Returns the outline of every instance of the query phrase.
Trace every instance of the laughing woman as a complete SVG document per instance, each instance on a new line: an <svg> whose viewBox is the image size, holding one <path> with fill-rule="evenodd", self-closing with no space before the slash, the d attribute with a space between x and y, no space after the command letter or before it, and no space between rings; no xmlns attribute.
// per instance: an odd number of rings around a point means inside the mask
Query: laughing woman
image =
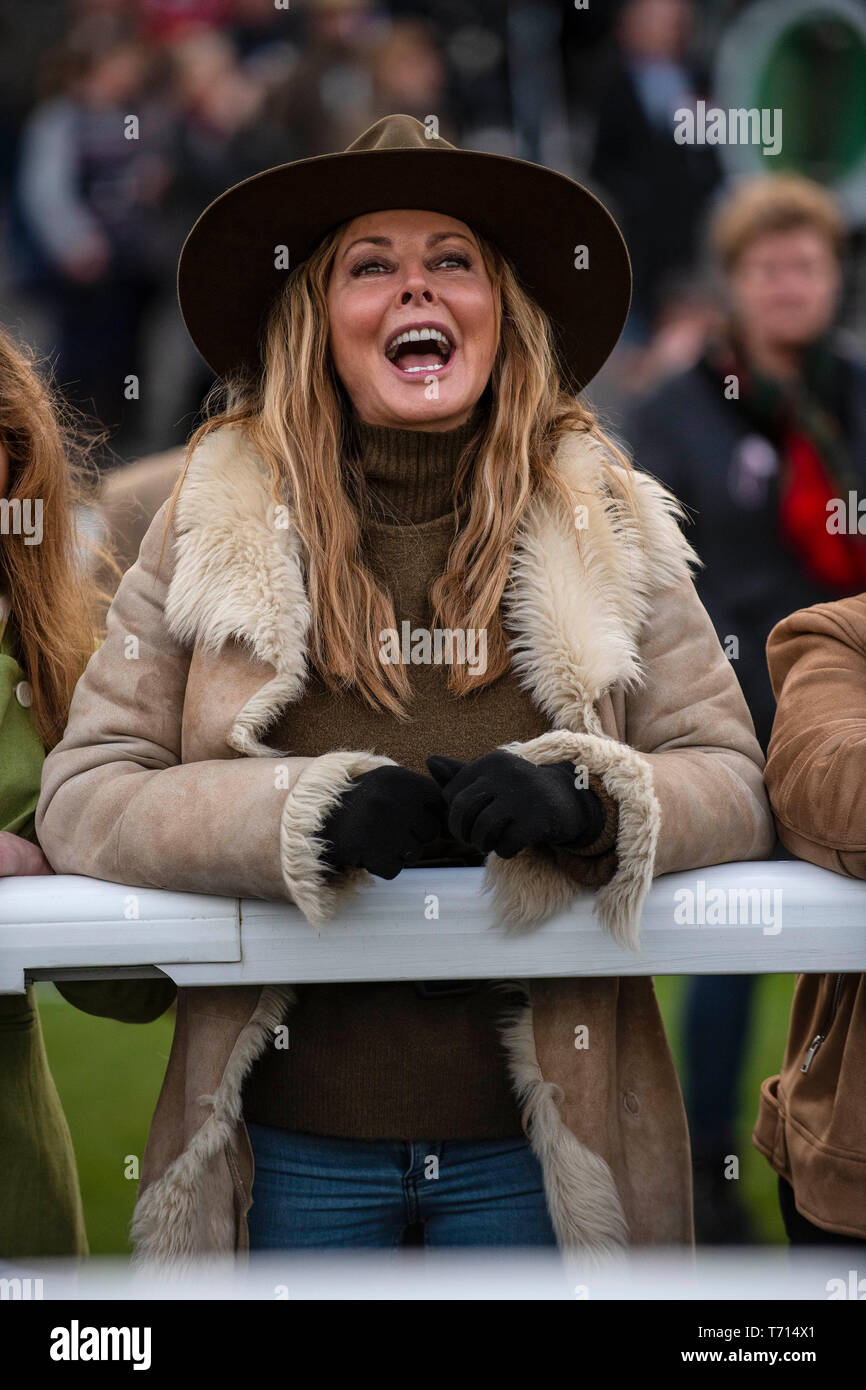
<svg viewBox="0 0 866 1390"><path fill-rule="evenodd" d="M769 855L775 838L762 784L762 757L739 686L694 590L674 498L623 459L573 393L599 369L620 332L629 301L628 255L607 210L571 180L521 161L457 150L404 116L382 120L345 152L268 170L223 194L198 220L180 259L180 300L193 340L230 389L224 407L197 432L175 494L157 515L109 613L107 639L78 685L65 737L47 761L36 823L52 865L129 884L292 901L315 926L373 873L390 880L408 865L481 864L499 922L529 928L592 892L601 926L627 947L637 944L642 901L655 874ZM147 1146L134 1227L139 1256L162 1261L250 1248L394 1246L418 1223L428 1245L555 1245L596 1250L692 1240L687 1122L650 979L545 980L181 989L175 1042ZM417 633L463 637L464 660L427 660ZM274 1045L288 1019L292 1047Z"/></svg>

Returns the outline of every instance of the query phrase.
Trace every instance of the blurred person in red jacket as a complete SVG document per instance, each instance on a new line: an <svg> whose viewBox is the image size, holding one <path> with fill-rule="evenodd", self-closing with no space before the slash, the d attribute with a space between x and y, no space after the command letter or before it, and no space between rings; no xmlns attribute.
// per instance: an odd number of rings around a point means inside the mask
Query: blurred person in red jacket
<svg viewBox="0 0 866 1390"><path fill-rule="evenodd" d="M776 709L764 654L768 633L794 609L838 598L866 588L866 537L829 524L833 504L866 487L866 363L833 329L841 289L846 230L841 212L825 189L799 176L781 175L744 182L719 205L711 232L715 254L725 282L727 318L696 364L668 379L634 410L626 431L637 457L683 501L695 521L688 534L706 566L695 582L745 694L761 746L766 750ZM696 1232L705 1242L747 1240L751 1232L734 1183L726 1180L726 1157L735 1153L737 1094L749 1040L754 978L740 975L698 977L692 982L687 1003L685 1091L692 1132L696 1182Z"/></svg>

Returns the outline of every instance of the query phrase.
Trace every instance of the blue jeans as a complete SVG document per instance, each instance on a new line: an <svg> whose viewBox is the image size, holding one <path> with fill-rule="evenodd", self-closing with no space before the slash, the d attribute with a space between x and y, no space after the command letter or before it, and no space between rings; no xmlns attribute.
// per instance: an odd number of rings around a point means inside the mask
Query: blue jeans
<svg viewBox="0 0 866 1390"><path fill-rule="evenodd" d="M556 1240L546 1205L540 1166L526 1140L428 1141L357 1140L299 1133L246 1122L256 1166L248 1222L251 1250L370 1248L389 1249L400 1246L407 1227L422 1222L424 1242L427 1247L556 1246Z"/></svg>

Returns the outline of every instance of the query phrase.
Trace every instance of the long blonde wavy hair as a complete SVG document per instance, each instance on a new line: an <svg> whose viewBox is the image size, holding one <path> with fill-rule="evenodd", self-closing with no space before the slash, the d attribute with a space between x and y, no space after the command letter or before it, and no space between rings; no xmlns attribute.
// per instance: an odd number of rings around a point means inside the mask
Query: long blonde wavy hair
<svg viewBox="0 0 866 1390"><path fill-rule="evenodd" d="M95 556L116 572L118 568L105 548L87 540L77 524L76 504L94 504L98 478L88 462L91 439L40 369L36 356L0 327L0 441L8 452L9 476L5 496L10 503L41 502L44 521L40 543L31 544L13 530L0 536L0 587L8 590L17 633L17 658L25 670L32 689L32 710L42 744L50 750L62 737L74 688L103 632L104 612L111 598L97 587L87 558Z"/></svg>
<svg viewBox="0 0 866 1390"><path fill-rule="evenodd" d="M365 556L363 536L367 502L350 401L336 373L328 345L327 286L344 224L329 233L313 254L292 272L270 312L263 339L263 372L217 385L206 404L206 419L190 438L186 462L171 498L163 546L194 449L208 433L224 425L241 425L271 470L274 504L290 503L303 554L312 615L310 659L331 690L353 688L367 703L405 719L411 686L402 664L381 662L379 637L383 630L397 628L393 599L379 584ZM444 571L430 586L434 628L487 630L487 667L482 675L455 661L448 673L448 690L459 697L496 680L510 665L500 608L518 528L530 500L541 489L554 490L571 517L576 501L554 465L555 449L564 434L577 430L598 440L605 468L618 479L616 489L629 495L630 462L604 433L589 409L565 390L550 320L521 286L509 262L493 244L476 237L493 288L499 340L486 397L489 407L458 461L453 492L455 531Z"/></svg>

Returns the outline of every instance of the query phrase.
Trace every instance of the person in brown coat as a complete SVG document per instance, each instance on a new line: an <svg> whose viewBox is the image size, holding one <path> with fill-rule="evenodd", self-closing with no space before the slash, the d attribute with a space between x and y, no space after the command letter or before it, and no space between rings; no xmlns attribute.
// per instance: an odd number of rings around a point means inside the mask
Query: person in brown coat
<svg viewBox="0 0 866 1390"><path fill-rule="evenodd" d="M109 610L107 637L78 686L64 740L48 759L36 818L53 867L117 882L290 902L315 928L371 880L424 864L478 864L499 927L531 930L590 894L601 926L628 951L638 944L642 903L655 875L731 860L766 858L775 843L759 749L744 699L690 577L696 557L677 524L677 500L621 456L574 393L606 360L627 314L630 275L624 242L605 208L571 180L525 162L456 149L411 118L395 115L370 128L348 151L266 171L222 195L199 219L182 254L178 287L188 330L215 372L232 382L227 409L201 426L173 498L159 510ZM428 1245L553 1245L598 1256L635 1244L689 1245L693 1237L689 1148L683 1103L650 978L581 979L570 979L322 984L180 989L173 1050L145 1152L133 1230L138 1260L172 1264L249 1249L397 1245L418 1218Z"/></svg>
<svg viewBox="0 0 866 1390"><path fill-rule="evenodd" d="M110 558L95 563L95 579L102 592L114 594L122 576L137 559L142 542L157 512L171 494L184 463L186 450L179 447L145 457L106 472L89 512L88 526Z"/></svg>
<svg viewBox="0 0 866 1390"><path fill-rule="evenodd" d="M802 609L774 626L767 641L767 657L778 708L769 745L765 777L781 841L797 856L836 873L866 879L866 593ZM866 976L857 972L800 975L794 996L787 1045L781 1072L764 1081L753 1140L779 1176L779 1199L791 1243L864 1242L866 1233Z"/></svg>

